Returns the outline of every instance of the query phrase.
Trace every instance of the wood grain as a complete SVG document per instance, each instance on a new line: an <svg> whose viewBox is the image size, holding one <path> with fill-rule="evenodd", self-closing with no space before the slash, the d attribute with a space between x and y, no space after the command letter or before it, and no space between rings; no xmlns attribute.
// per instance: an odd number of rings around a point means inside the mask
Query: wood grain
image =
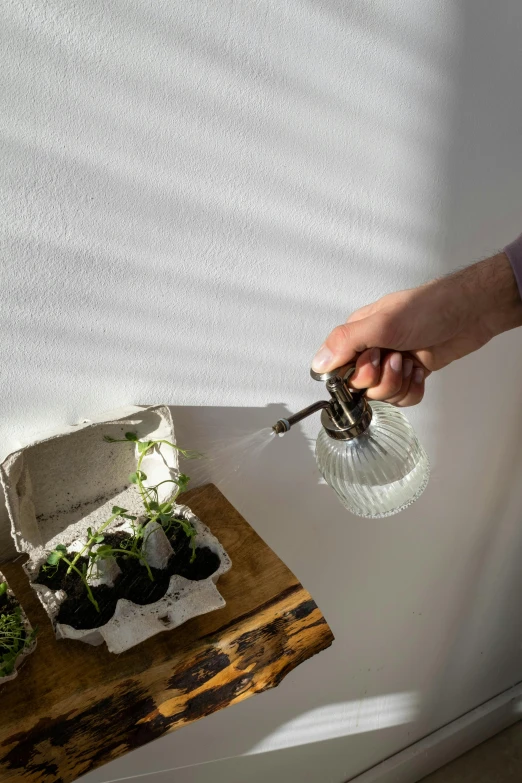
<svg viewBox="0 0 522 783"><path fill-rule="evenodd" d="M219 580L219 588L228 603L225 608L192 620L179 628L161 634L118 656L111 655L104 646L95 648L70 640L57 642L47 618L26 579L19 560L1 567L33 623L39 625L38 647L14 681L3 685L0 724L0 781L31 781L45 783L68 783L95 768L173 730L255 694L278 685L288 672L332 643L333 635L318 607L296 578L212 484L187 493L184 500L220 540L232 558L233 568Z"/></svg>

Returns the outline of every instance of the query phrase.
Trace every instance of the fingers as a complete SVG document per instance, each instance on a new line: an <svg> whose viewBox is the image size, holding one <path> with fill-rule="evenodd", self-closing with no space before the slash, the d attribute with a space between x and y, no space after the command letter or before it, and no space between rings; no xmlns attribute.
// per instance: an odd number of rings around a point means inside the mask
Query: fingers
<svg viewBox="0 0 522 783"><path fill-rule="evenodd" d="M358 359L356 365L356 370L350 380L350 385L358 389L368 389L366 397L371 400L379 400L388 402L399 407L406 407L418 404L423 399L425 379L429 374L424 368L414 364L412 357L408 354L403 354L396 352L389 354L379 363L381 352L377 349L372 349L364 352Z"/></svg>
<svg viewBox="0 0 522 783"><path fill-rule="evenodd" d="M381 374L381 352L379 348L373 348L362 353L358 358L356 364L356 369L350 380L350 385L357 389L367 389L379 385Z"/></svg>
<svg viewBox="0 0 522 783"><path fill-rule="evenodd" d="M313 360L312 366L315 371L327 372L350 362L357 358L355 371L349 383L355 388L368 390L366 396L371 400L380 400L389 402L400 407L415 405L423 399L425 378L430 374L420 363L417 351L415 360L407 353L401 353L406 348L404 334L401 338L400 324L392 312L372 311L375 306L371 305L355 312L348 322L337 327L333 330ZM381 349L394 348L392 352L386 352Z"/></svg>
<svg viewBox="0 0 522 783"><path fill-rule="evenodd" d="M408 407L420 403L423 398L425 390L425 379L429 373L426 373L424 369L420 367L414 367L411 378L408 390L405 395L393 402L393 404L399 407Z"/></svg>
<svg viewBox="0 0 522 783"><path fill-rule="evenodd" d="M377 384L368 389L366 396L371 400L390 400L397 397L400 393L403 386L403 357L401 353L397 352L392 352L385 357L381 364L381 374Z"/></svg>

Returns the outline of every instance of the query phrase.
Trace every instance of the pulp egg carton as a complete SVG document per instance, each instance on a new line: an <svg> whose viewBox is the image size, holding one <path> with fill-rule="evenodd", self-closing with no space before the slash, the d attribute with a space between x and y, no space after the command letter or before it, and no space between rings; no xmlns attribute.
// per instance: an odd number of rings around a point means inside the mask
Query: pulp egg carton
<svg viewBox="0 0 522 783"><path fill-rule="evenodd" d="M175 443L174 428L170 410L165 406L122 408L113 414L61 430L8 456L0 466L0 478L4 491L16 551L30 556L24 568L53 625L58 639L74 639L93 645L106 644L110 652L121 653L160 632L173 629L192 618L223 607L226 603L216 587L220 576L230 569L232 562L216 537L186 506L176 505L176 512L196 526L196 546L207 546L220 557L220 565L212 575L202 581L193 581L177 575L171 577L167 591L161 599L149 605L138 605L124 598L119 599L113 616L106 624L94 629L79 630L57 621L60 606L67 597L64 591L56 591L34 582L51 549L63 543L69 551L78 551L86 540L87 528L98 529L111 515L113 506L119 506L138 517L143 515L143 505L135 484L130 483L129 476L136 470L137 450L134 443L106 443L103 437L124 438L126 432L135 432L139 440L165 440ZM147 476L146 485L153 486L165 480L175 478L178 472L178 452L162 443L144 457L141 468ZM150 564L163 568L172 550L164 533L160 531L148 539L159 543L152 545L147 557ZM98 580L111 586L116 574L109 566ZM106 531L129 530L129 523L118 518ZM161 502L168 500L175 485L166 483Z"/></svg>
<svg viewBox="0 0 522 783"><path fill-rule="evenodd" d="M0 677L0 685L16 678L21 667L25 662L27 658L34 650L37 643L35 636L28 645L24 647L24 648L17 658L14 665L14 669L11 674ZM26 639L30 638L33 631L32 627L23 609L7 583L7 581L2 573L0 573L0 584L5 583L7 584L7 595L14 599L20 607L22 624L26 635Z"/></svg>

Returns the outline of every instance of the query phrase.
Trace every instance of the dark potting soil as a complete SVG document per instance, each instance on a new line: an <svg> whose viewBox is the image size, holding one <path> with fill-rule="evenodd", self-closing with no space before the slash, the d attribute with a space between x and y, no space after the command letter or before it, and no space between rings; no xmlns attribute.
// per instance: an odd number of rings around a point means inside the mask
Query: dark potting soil
<svg viewBox="0 0 522 783"><path fill-rule="evenodd" d="M57 622L69 625L78 630L83 630L100 627L108 622L113 615L116 607L117 599L112 588L105 585L91 588L93 595L99 606L99 612L90 600L83 584L78 577L78 582L73 593L68 593L68 597L61 605L57 617Z"/></svg>
<svg viewBox="0 0 522 783"><path fill-rule="evenodd" d="M139 605L145 605L153 603L163 597L167 590L170 576L166 569L150 568L154 580L150 579L147 569L141 564L138 558L121 556L116 558L118 565L122 572L115 582L114 591L118 598L125 598ZM120 531L105 535L103 543L115 548L124 549L129 537L126 533Z"/></svg>
<svg viewBox="0 0 522 783"><path fill-rule="evenodd" d="M43 563L35 580L36 583L44 585L55 591L59 590L63 590L68 593L73 590L76 583L80 582L78 575L72 572L67 576L68 565L61 559L57 566L49 566ZM86 558L83 557L78 560L78 566L81 571L81 566L86 562Z"/></svg>
<svg viewBox="0 0 522 783"><path fill-rule="evenodd" d="M92 593L99 606L99 612L90 600L85 587L78 575L73 572L67 575L68 566L61 560L56 568L45 569L42 564L35 582L47 586L54 591L62 590L67 594L67 598L61 605L57 617L57 622L69 625L79 630L99 627L105 624L114 614L117 598L114 594L114 590L105 585L91 588ZM78 560L77 565L80 570L87 559L83 557Z"/></svg>
<svg viewBox="0 0 522 783"><path fill-rule="evenodd" d="M188 579L195 581L206 579L217 570L220 564L219 556L207 547L200 547L196 549L196 557L193 563L189 563L192 552L189 539L183 531L178 529L169 536L169 540L174 550L174 554L170 558L166 568L162 570L150 568L154 580L151 581L146 568L142 566L137 558L118 557L117 561L122 573L115 584L115 589L119 597L128 599L139 605L146 605L157 601L164 596L168 588L171 576L180 575ZM125 548L124 544L127 537L124 533L118 532L106 536L104 542L115 548Z"/></svg>
<svg viewBox="0 0 522 783"><path fill-rule="evenodd" d="M14 613L19 605L18 601L11 595L7 593L0 596L0 614L8 615Z"/></svg>
<svg viewBox="0 0 522 783"><path fill-rule="evenodd" d="M67 598L61 606L57 618L58 622L70 625L77 629L97 628L105 624L113 616L118 598L125 598L139 605L151 604L161 599L167 591L171 576L177 574L194 581L199 581L207 578L217 570L220 564L220 557L208 547L197 547L194 563L189 563L192 553L189 539L181 528L173 528L168 537L174 551L168 562L167 567L163 570L151 568L153 580L149 577L147 569L136 558L123 555L116 558L122 573L117 579L113 588L103 585L91 588L94 596L99 605L99 613L89 599L85 587L76 573L67 574L67 565L61 561L56 570L45 570L41 567L35 582L46 585L53 590L64 590L67 594ZM120 530L110 534L105 535L103 543L119 549L124 548L129 536ZM81 569L86 559L81 557L77 565Z"/></svg>
<svg viewBox="0 0 522 783"><path fill-rule="evenodd" d="M145 567L144 568L136 558L119 559L118 564L122 572L115 585L115 590L119 598L125 598L139 605L148 605L161 599L167 591L170 578L167 568L162 570L150 568L153 578L152 582Z"/></svg>
<svg viewBox="0 0 522 783"><path fill-rule="evenodd" d="M190 563L190 555L181 562L176 552L170 559L167 568L171 575L177 574L193 581L200 581L209 577L219 568L220 562L219 556L208 547L198 547L196 550L196 557L193 563Z"/></svg>
<svg viewBox="0 0 522 783"><path fill-rule="evenodd" d="M189 539L181 528L173 528L168 536L169 540L174 551L174 553L169 560L167 569L171 575L180 575L188 579L195 581L199 581L207 578L219 568L220 562L220 557L208 547L196 547L196 557L193 563L190 562L192 551Z"/></svg>

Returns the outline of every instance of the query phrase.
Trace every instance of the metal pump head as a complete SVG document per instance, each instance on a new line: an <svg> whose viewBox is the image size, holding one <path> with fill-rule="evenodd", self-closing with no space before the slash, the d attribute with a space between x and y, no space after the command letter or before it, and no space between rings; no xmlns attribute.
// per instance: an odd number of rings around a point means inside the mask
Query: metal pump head
<svg viewBox="0 0 522 783"><path fill-rule="evenodd" d="M322 373L316 373L313 369L309 372L314 380L325 382L327 391L331 394L329 401L320 401L311 405L295 414L287 419L280 419L273 427L275 434L284 434L295 424L312 414L321 410L321 423L329 436L338 440L348 440L361 435L369 426L372 416L372 410L364 396L364 391L352 390L347 382L355 370L355 364L349 363L333 371Z"/></svg>

